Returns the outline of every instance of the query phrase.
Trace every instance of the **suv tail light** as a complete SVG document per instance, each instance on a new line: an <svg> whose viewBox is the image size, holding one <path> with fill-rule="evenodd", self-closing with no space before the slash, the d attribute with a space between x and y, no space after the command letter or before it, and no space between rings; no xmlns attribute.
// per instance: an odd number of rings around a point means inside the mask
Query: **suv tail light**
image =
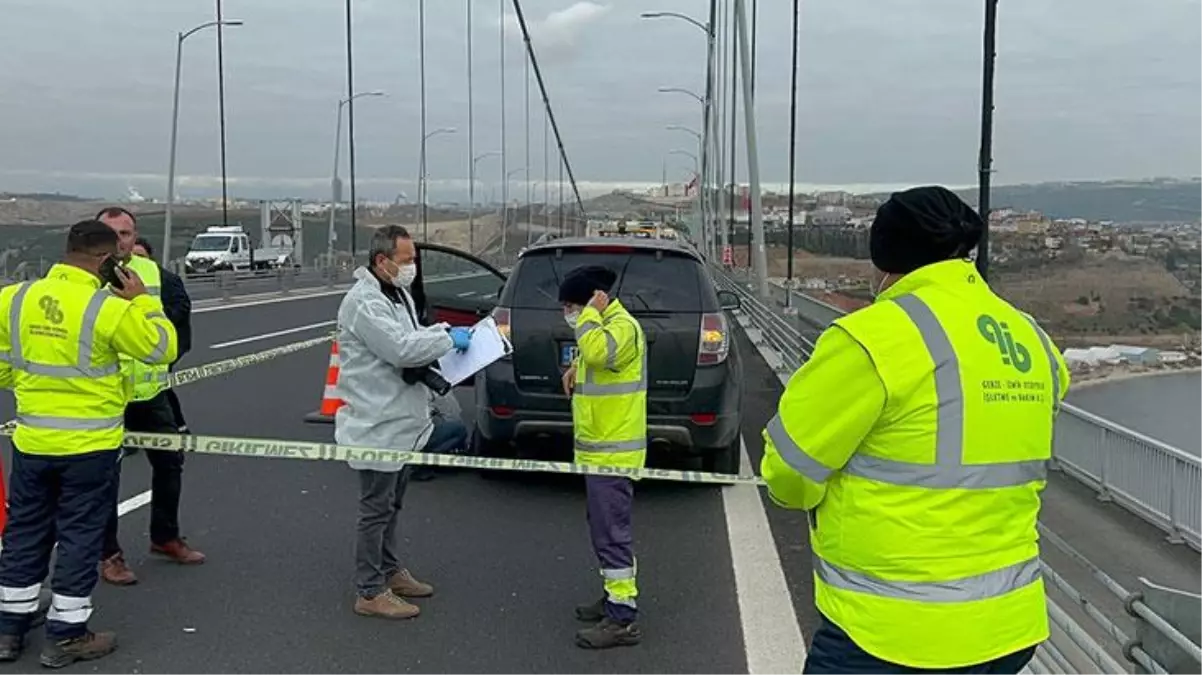
<svg viewBox="0 0 1202 675"><path fill-rule="evenodd" d="M701 315L700 328L700 337L697 361L697 365L715 365L724 362L729 352L730 339L727 319L724 313L706 313Z"/></svg>
<svg viewBox="0 0 1202 675"><path fill-rule="evenodd" d="M507 340L511 340L510 312L509 308L497 306L493 311L491 315L498 328L498 332ZM510 357L503 357L504 360Z"/></svg>

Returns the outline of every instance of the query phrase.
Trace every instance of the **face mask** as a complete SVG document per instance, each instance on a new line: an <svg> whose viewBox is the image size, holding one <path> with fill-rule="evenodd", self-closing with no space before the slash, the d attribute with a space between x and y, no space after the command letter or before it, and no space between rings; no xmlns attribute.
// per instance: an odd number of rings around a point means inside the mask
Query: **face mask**
<svg viewBox="0 0 1202 675"><path fill-rule="evenodd" d="M571 328L575 329L579 318L580 312L578 311L574 311L564 315L564 319L567 325Z"/></svg>
<svg viewBox="0 0 1202 675"><path fill-rule="evenodd" d="M398 265L398 269L392 279L393 285L397 287L409 287L415 279L417 272L415 264L411 263L403 265Z"/></svg>

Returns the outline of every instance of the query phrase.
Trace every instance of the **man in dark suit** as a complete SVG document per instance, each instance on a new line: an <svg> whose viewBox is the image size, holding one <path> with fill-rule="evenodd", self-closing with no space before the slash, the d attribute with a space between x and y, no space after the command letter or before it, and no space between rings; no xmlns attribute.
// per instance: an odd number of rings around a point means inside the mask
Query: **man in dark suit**
<svg viewBox="0 0 1202 675"><path fill-rule="evenodd" d="M184 458L184 452L149 451L146 456L152 467L151 492L151 553L184 565L202 564L205 560L204 554L192 548L180 534L179 514ZM142 260L137 267L155 266L153 276L157 276L161 303L168 320L176 329L179 346L177 360L191 347L190 315L191 303L182 280L153 261L153 249L146 240L138 237L135 215L119 206L102 209L97 218L118 233L119 250L132 267L134 259ZM166 433L181 433L184 423L178 400L171 388L162 388L150 398L132 400L126 410L126 428L133 432ZM119 520L117 509L119 479L112 484L112 511L106 526L101 564L101 577L106 583L122 586L137 583L137 577L125 562L118 536Z"/></svg>
<svg viewBox="0 0 1202 675"><path fill-rule="evenodd" d="M190 350L192 341L191 326L191 301L182 278L169 270L160 266L160 273L162 277L162 297L165 313L177 332L180 358ZM187 433L188 429L178 397L173 389L168 389L165 394L172 408L179 433ZM153 260L153 247L144 237L137 237L132 253Z"/></svg>

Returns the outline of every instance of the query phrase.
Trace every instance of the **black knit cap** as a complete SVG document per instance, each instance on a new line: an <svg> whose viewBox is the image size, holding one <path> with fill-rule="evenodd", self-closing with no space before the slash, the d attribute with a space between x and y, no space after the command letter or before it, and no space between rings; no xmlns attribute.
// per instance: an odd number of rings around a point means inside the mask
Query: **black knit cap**
<svg viewBox="0 0 1202 675"><path fill-rule="evenodd" d="M941 186L923 186L895 193L879 208L870 230L870 258L875 267L885 273L906 274L929 264L955 258L964 258L978 244L986 226L978 214L956 194Z"/></svg>
<svg viewBox="0 0 1202 675"><path fill-rule="evenodd" d="M597 290L609 292L617 280L617 275L607 268L600 266L587 266L572 271L563 280L559 288L559 302L564 303L569 303L582 306L587 304Z"/></svg>

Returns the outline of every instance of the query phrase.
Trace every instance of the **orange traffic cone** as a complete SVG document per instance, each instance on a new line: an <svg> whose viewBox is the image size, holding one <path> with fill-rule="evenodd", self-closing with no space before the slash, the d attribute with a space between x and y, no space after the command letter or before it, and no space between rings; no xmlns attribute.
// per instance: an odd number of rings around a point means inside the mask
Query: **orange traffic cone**
<svg viewBox="0 0 1202 675"><path fill-rule="evenodd" d="M311 423L333 423L336 411L346 403L335 394L335 388L338 380L340 365L337 340L332 343L324 390L319 410L306 415L303 421Z"/></svg>

